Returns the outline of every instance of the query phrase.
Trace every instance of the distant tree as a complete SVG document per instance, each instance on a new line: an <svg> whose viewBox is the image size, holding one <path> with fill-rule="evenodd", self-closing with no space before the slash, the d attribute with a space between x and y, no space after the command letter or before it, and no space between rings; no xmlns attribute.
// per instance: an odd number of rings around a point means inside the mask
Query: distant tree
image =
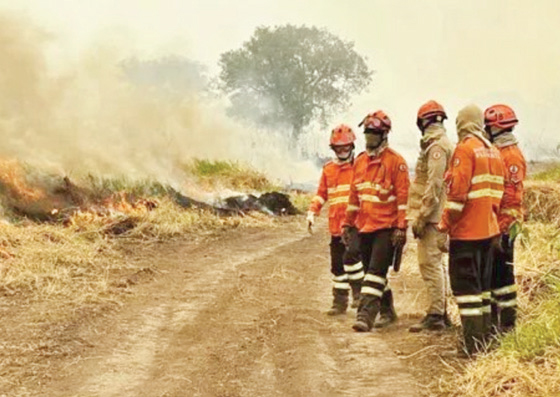
<svg viewBox="0 0 560 397"><path fill-rule="evenodd" d="M204 74L206 69L199 63L180 56L169 56L151 60L140 60L136 58L132 58L124 61L122 65L127 76L136 84L147 86L156 87L172 94L180 95L200 91L206 88L208 82Z"/></svg>
<svg viewBox="0 0 560 397"><path fill-rule="evenodd" d="M277 27L258 27L252 37L239 48L222 54L219 63L220 69L220 89L230 96L231 104L230 113L264 126L288 128L293 137L299 136L305 127L315 120L325 124L334 112L343 110L350 105L350 97L366 88L370 82L372 73L369 69L364 58L355 51L353 42L345 41L325 30L314 27L286 25Z"/></svg>

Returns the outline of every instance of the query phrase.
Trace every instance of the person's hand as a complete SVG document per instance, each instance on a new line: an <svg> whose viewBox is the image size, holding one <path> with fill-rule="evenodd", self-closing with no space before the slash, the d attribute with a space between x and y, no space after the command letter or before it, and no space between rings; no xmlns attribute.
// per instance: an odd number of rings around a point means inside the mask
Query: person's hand
<svg viewBox="0 0 560 397"><path fill-rule="evenodd" d="M515 222L512 222L508 229L509 243L510 246L514 246L513 245L517 237L521 234L523 227L522 223L517 220L513 221Z"/></svg>
<svg viewBox="0 0 560 397"><path fill-rule="evenodd" d="M491 239L491 246L494 252L502 253L504 252L504 248L502 245L502 237L503 236L499 235L497 236L496 236Z"/></svg>
<svg viewBox="0 0 560 397"><path fill-rule="evenodd" d="M391 241L393 246L404 246L406 242L406 229L395 229L391 237Z"/></svg>
<svg viewBox="0 0 560 397"><path fill-rule="evenodd" d="M443 253L448 253L449 251L449 236L445 233L440 232L439 234L438 232L437 243L438 249Z"/></svg>
<svg viewBox="0 0 560 397"><path fill-rule="evenodd" d="M411 225L413 235L415 239L419 239L423 237L425 233L426 228L426 224L425 221L421 220L420 218L416 218L412 223L412 227Z"/></svg>
<svg viewBox="0 0 560 397"><path fill-rule="evenodd" d="M314 213L310 211L308 211L306 220L308 229L308 230L311 234L313 232L314 220Z"/></svg>
<svg viewBox="0 0 560 397"><path fill-rule="evenodd" d="M352 234L355 229L355 228L349 225L344 225L342 228L342 233L341 237L342 243L346 246L348 246L350 243L352 236Z"/></svg>

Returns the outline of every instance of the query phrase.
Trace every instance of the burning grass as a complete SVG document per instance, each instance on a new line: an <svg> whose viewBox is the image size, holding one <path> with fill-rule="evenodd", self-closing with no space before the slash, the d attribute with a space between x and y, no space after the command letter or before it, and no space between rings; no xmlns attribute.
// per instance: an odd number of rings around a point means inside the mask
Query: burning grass
<svg viewBox="0 0 560 397"><path fill-rule="evenodd" d="M560 396L560 234L555 224L531 223L526 226L527 231L517 245L516 271L519 289L518 296L520 319L516 330L502 339L498 348L470 363L466 367L452 371L440 380L439 391L446 396L478 397L483 396Z"/></svg>
<svg viewBox="0 0 560 397"><path fill-rule="evenodd" d="M273 226L276 221L271 217L255 212L223 211L184 196L172 188L153 180L133 180L125 178L103 178L90 175L75 182L55 175L46 175L13 161L0 162L0 196L3 219L0 224L0 292L8 296L23 293L42 299L53 299L80 304L111 298L111 274L131 267L122 258L119 246L122 239L142 241L159 241L186 235L201 236L218 230L242 226L264 225ZM242 169L225 168L234 175ZM223 165L217 165L217 170L223 173ZM199 166L215 163L198 162ZM205 171L208 176L215 171Z"/></svg>

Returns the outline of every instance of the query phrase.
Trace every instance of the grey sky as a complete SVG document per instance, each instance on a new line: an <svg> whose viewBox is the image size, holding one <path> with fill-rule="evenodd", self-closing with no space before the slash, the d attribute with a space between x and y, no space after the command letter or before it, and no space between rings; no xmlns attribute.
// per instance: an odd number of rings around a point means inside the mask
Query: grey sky
<svg viewBox="0 0 560 397"><path fill-rule="evenodd" d="M250 36L256 26L289 23L322 26L346 39L354 41L358 51L368 57L370 65L376 72L370 91L355 100L348 114L336 115L336 121L354 124L368 111L383 107L393 120L392 142L410 158L414 156L418 135L414 124L416 110L421 103L432 98L442 102L450 115L449 131L454 135L453 121L457 110L467 103L474 102L484 107L500 101L513 105L521 121L518 132L523 145L531 157L535 157L540 149L553 148L560 142L556 129L560 122L560 35L560 2L549 0L526 1L518 0L427 0L343 1L335 0L236 0L135 0L98 0L90 2L71 0L0 0L0 8L21 11L56 36L51 47L52 59L61 64L79 58L82 52L101 42L112 42L125 53L136 54L142 57L155 57L171 53L183 54L208 65L213 72L220 53L239 46Z"/></svg>

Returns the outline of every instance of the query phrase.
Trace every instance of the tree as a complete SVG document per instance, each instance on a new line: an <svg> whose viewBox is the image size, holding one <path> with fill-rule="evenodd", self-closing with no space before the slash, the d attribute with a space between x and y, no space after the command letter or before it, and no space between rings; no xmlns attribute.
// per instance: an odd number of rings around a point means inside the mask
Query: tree
<svg viewBox="0 0 560 397"><path fill-rule="evenodd" d="M314 27L286 25L277 27L258 27L252 37L239 48L222 54L219 60L221 88L230 98L231 104L230 112L239 117L251 120L260 125L288 128L293 137L299 136L305 127L315 120L325 124L334 112L343 110L349 106L351 94L358 93L366 88L370 82L372 73L367 66L365 58L359 55L354 49L354 43L342 40L328 31Z"/></svg>

